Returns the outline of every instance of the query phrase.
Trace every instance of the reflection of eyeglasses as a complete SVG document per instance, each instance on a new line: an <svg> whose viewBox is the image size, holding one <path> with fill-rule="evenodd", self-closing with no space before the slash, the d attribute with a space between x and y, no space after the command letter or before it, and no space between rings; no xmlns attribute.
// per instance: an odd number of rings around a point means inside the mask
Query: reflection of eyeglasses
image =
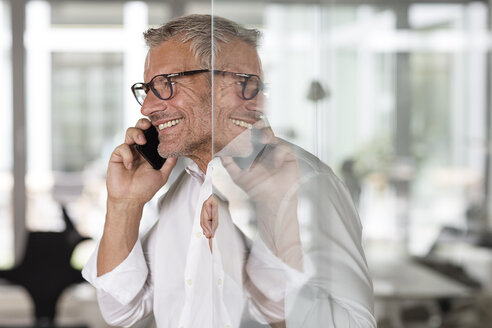
<svg viewBox="0 0 492 328"><path fill-rule="evenodd" d="M264 85L259 76L255 74L235 73L226 71L203 69L200 70L184 71L184 72L156 75L147 83L135 83L131 88L132 91L138 103L142 106L149 90L152 90L155 96L162 100L169 100L173 95L173 87L177 82L170 79L175 77L192 75L207 72L211 72L215 74L231 75L234 77L239 78L242 80L235 82L243 87L240 95L243 100L250 100L256 97L259 92L264 90Z"/></svg>
<svg viewBox="0 0 492 328"><path fill-rule="evenodd" d="M217 70L212 70L213 73L218 74L226 75L230 75L241 80L235 82L237 84L242 86L242 90L240 95L243 100L250 100L256 97L259 92L265 90L265 84L261 80L259 76L255 74L237 73L225 71Z"/></svg>

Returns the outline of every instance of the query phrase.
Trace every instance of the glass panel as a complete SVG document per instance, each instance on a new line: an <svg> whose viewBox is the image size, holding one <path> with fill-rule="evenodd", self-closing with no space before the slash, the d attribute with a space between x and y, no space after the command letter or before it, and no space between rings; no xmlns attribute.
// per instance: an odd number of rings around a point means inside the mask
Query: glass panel
<svg viewBox="0 0 492 328"><path fill-rule="evenodd" d="M60 25L81 27L80 26L92 27L104 25L114 25L121 26L123 23L123 15L124 7L123 2L115 1L98 1L97 4L92 1L87 2L77 1L53 1L51 4L51 21L53 25Z"/></svg>
<svg viewBox="0 0 492 328"><path fill-rule="evenodd" d="M469 5L441 5L438 15L434 15L436 8L430 5L415 5L410 8L410 22L415 30L433 31L435 35L444 29L448 34L448 39L436 37L435 48L431 53L417 50L410 56L412 91L415 95L412 105L412 144L416 167L412 191L412 203L410 241L410 250L419 254L426 254L434 243L440 242L438 236L452 228L473 230L484 229L487 225L484 216L486 196L485 191L486 143L486 112L487 90L491 88L486 86L486 49L476 44L466 46L459 42L460 33L466 33L466 38L479 35L485 36L487 25L486 6L477 3Z"/></svg>
<svg viewBox="0 0 492 328"><path fill-rule="evenodd" d="M141 37L141 31L147 26L148 8L144 2L94 2L90 4L77 1L54 2L32 1L27 4L26 35L27 54L28 166L27 184L28 200L27 225L30 230L64 230L61 214L61 205L65 206L82 234L96 239L102 232L105 209L105 174L109 157L114 147L121 142L126 127L134 124L140 115L139 109L130 91L130 85L143 77L141 71L145 56L145 49ZM82 267L90 254L91 247L82 252L77 252L74 261L77 267ZM143 220L143 226L147 229L151 218ZM70 22L77 25L67 26Z"/></svg>
<svg viewBox="0 0 492 328"><path fill-rule="evenodd" d="M85 243L80 243L71 255L71 265L78 270L83 268L103 231L106 199L105 181L108 159L113 149L123 141L126 128L133 125L141 115L130 90L131 84L142 80L142 72L146 51L141 34L148 24L149 14L147 4L140 1L93 1L89 3L77 1L33 1L26 2L26 28L25 37L27 53L26 63L27 141L27 228L32 231L62 231L67 228L62 215L62 205L66 208L70 218L80 234L92 238ZM78 285L66 292L57 305L57 321L62 325L74 325L74 322L100 327L107 326L97 310L96 295L87 286ZM142 220L142 231L157 219L154 213L155 202L145 208ZM87 305L84 311L79 307L82 303Z"/></svg>
<svg viewBox="0 0 492 328"><path fill-rule="evenodd" d="M147 2L148 8L148 24L151 26L156 26L160 25L169 20L171 15L171 11L170 7L168 3L160 2L149 2L148 4Z"/></svg>
<svg viewBox="0 0 492 328"><path fill-rule="evenodd" d="M12 117L11 58L11 38L10 15L10 9L6 1L0 1L0 69L2 77L0 80L0 118L0 137L2 141L0 145L0 268L6 268L13 265L14 257L14 241L13 231L12 194L13 190L12 161Z"/></svg>
<svg viewBox="0 0 492 328"><path fill-rule="evenodd" d="M319 4L286 4L269 3L256 9L263 11L262 21L252 21L263 33L259 48L260 62L254 44L254 32L239 29L242 40L237 36L227 43L217 41L220 46L214 58L214 69L219 70L214 76L214 165L213 169L214 195L204 204L205 220L210 230L218 223L212 243L214 265L212 276L215 313L213 326L267 326L271 327L376 326L372 313L372 285L362 248L360 220L350 193L323 160L330 161L348 154L338 150L352 146L359 137L347 126L358 114L359 99L343 99L343 89L338 89L335 66L329 60L334 58L323 22L329 12ZM339 105L348 107L337 117L337 125L331 123L332 97L340 100ZM226 14L230 7L224 1L214 1L214 15ZM349 50L340 55L349 69L357 57L357 52ZM343 73L344 83L358 83L356 67ZM217 28L227 23L216 17L214 23ZM367 129L359 133L370 136L373 130ZM236 16L238 23L252 25ZM263 82L257 83L253 74L258 75Z"/></svg>
<svg viewBox="0 0 492 328"><path fill-rule="evenodd" d="M184 6L184 10L185 14L203 14L207 15L211 14L211 10L213 1L188 1L183 4Z"/></svg>
<svg viewBox="0 0 492 328"><path fill-rule="evenodd" d="M377 305L383 305L376 314L379 321L396 325L393 312L383 306L388 297L401 297L407 300L422 296L424 292L466 294L467 287L447 281L409 260L409 256L418 256L418 261L435 264L436 259L450 261L467 269L471 278L491 286L488 270L476 268L478 257L490 264L490 252L476 246L484 238L488 240L487 192L487 99L490 88L487 82L487 57L490 53L487 7L484 3L456 4L412 4L407 7L363 4L343 5L327 1L317 4L246 3L234 3L240 11L233 11L231 2L215 0L212 13L261 30L263 36L259 50L263 78L268 86L268 96L260 95L251 100L240 99L242 86L249 77L227 83L226 74L214 74L214 181L217 204L219 211L213 258L219 264L213 268L212 282L222 279L237 299L219 288L214 289L215 326L239 322L255 324L287 321L287 326L313 319L313 327L338 318L329 317L338 311L335 306L324 312L316 295L343 299L368 310L358 318L370 326L370 303L364 303L364 297L371 294L371 286L363 252L349 252L364 247L373 276ZM247 50L236 50L226 46L214 58L214 69L258 74L254 65L248 67ZM244 247L224 237L234 223L251 243ZM271 144L265 120L255 115L264 111L276 136L303 148L281 142ZM402 283L406 273L404 267L420 276L412 279L413 290L406 290ZM352 295L350 286L336 289L352 279L362 286ZM358 209L364 230L362 242L355 237L360 233L359 218L351 203ZM338 181L323 163L328 164L347 186L337 186ZM240 273L231 269L238 257L245 270ZM290 257L282 253L283 241L289 245ZM288 171L289 158L298 166ZM329 283L342 274L337 287ZM337 218L343 218L345 226L337 227ZM318 315L306 316L305 308ZM345 262L335 260L332 256L341 256ZM245 309L239 315L233 308ZM264 218L276 217L273 223Z"/></svg>
<svg viewBox="0 0 492 328"><path fill-rule="evenodd" d="M44 1L30 1L28 14L29 200L29 226L40 229L61 229L58 202L65 202L89 236L101 235L105 206L104 174L110 153L123 139L124 129L134 125L140 114L128 87L138 81L149 82L154 75L202 68L202 72L161 78L175 97L164 100L150 89L141 113L161 123L158 149L196 160L178 162L169 181L178 179L160 203L160 212L140 226L149 227L158 217L162 218L142 243L150 271L155 290L153 308L158 325L227 327L374 326L402 326L404 307L411 303L428 306L430 323L443 322L436 308L457 295L468 301L472 289L424 268L410 256L427 256L422 260L447 259L469 268L470 277L490 286L490 253L476 246L489 246L486 211L488 147L486 126L488 86L486 61L490 51L490 33L487 29L487 7L482 3L396 6L333 3L222 1L212 2L213 13L263 33L258 49L241 41L218 42L212 61L198 62L175 44L147 62L151 76L141 76L145 56L140 37L148 23L161 23L157 13L210 13L210 4L198 1L166 5L135 2L123 3L121 24L117 18L108 19L117 28L99 28L99 20L79 20L92 29L65 29L63 19ZM373 285L377 310L373 317L372 303ZM159 173L147 169L148 177L162 178ZM231 24L216 18L214 27ZM207 39L202 54L212 53ZM134 293L150 296L145 288ZM75 34L80 42L71 42ZM168 191L169 183L160 192Z"/></svg>
<svg viewBox="0 0 492 328"><path fill-rule="evenodd" d="M102 150L111 146L107 143L118 133L123 123L121 112L123 98L121 94L124 89L122 68L123 64L123 54L112 54L52 53L52 131L52 162L54 171L71 172L81 172L99 157Z"/></svg>

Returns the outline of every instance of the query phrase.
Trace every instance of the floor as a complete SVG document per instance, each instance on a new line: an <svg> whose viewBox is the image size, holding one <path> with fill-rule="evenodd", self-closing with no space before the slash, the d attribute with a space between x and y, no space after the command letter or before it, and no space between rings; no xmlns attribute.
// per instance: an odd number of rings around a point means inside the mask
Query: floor
<svg viewBox="0 0 492 328"><path fill-rule="evenodd" d="M83 325L93 328L104 328L109 327L104 321L99 311L93 288L85 283L70 288L65 291L58 302L57 325L64 326L78 326ZM20 286L4 285L0 285L0 327L26 327L33 324L31 317L33 308L31 301L27 293Z"/></svg>
<svg viewBox="0 0 492 328"><path fill-rule="evenodd" d="M83 283L70 288L65 291L58 303L57 326L64 327L79 327L84 326L90 328L105 328L109 327L103 320L98 307L94 290L90 285ZM443 321L438 320L426 319L420 315L418 309L407 315L408 319L415 319L406 322L402 327L407 328L430 328L434 327L449 328L483 328L492 327L492 319L489 313L492 306L492 302L484 300L482 302L474 300L475 301L455 304L455 308L445 317ZM31 318L32 306L28 295L21 287L9 285L0 284L0 328L13 328L28 327L34 323ZM379 312L378 328L396 328L392 322ZM153 319L149 318L132 328L155 328Z"/></svg>

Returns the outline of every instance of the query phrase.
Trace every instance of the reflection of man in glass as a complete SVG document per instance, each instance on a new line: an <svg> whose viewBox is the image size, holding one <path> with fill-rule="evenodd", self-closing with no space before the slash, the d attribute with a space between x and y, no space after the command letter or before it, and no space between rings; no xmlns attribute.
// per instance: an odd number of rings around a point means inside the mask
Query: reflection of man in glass
<svg viewBox="0 0 492 328"><path fill-rule="evenodd" d="M143 119L127 130L125 143L116 148L109 162L107 180L108 195L106 220L103 236L98 248L84 270L84 277L97 288L99 303L104 317L110 324L129 326L153 312L158 327L259 327L263 324L282 327L374 327L375 323L372 314L372 289L360 243L361 228L347 192L330 170L311 155L275 137L263 119L262 71L256 48L258 33L221 18L206 16L193 15L176 19L156 29L149 29L144 35L150 49L145 62L144 83L136 83L131 89L142 106L141 112L151 120ZM212 185L220 171L229 177L228 183L241 189L252 206L256 224L254 236L248 238L233 222L225 199ZM166 182L176 163L176 157L189 157L193 162L180 175L160 202L160 219L141 242L137 237L143 207ZM168 159L160 170L154 170L135 150L135 144L146 144L142 130L148 129L153 124L159 131L159 153ZM254 159L244 167L237 159L251 154Z"/></svg>

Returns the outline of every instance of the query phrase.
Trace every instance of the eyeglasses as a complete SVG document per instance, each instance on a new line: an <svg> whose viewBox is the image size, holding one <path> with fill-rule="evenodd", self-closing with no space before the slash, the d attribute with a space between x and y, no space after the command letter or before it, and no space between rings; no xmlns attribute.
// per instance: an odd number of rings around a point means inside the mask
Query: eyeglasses
<svg viewBox="0 0 492 328"><path fill-rule="evenodd" d="M138 103L142 105L150 89L154 94L155 96L162 100L168 100L174 95L174 90L173 86L178 82L171 79L173 78L183 76L187 76L202 73L211 72L215 74L229 75L240 80L235 82L237 84L241 86L241 90L240 97L245 100L250 100L256 97L259 92L264 90L265 86L258 75L254 74L237 73L218 70L200 69L202 70L194 70L175 73L155 75L148 83L139 82L133 85L131 89Z"/></svg>
<svg viewBox="0 0 492 328"><path fill-rule="evenodd" d="M234 82L241 86L241 90L240 97L244 100L250 100L256 97L259 92L265 90L265 84L261 80L259 76L255 74L237 73L225 71L217 70L210 71L216 74L229 75L239 80Z"/></svg>

